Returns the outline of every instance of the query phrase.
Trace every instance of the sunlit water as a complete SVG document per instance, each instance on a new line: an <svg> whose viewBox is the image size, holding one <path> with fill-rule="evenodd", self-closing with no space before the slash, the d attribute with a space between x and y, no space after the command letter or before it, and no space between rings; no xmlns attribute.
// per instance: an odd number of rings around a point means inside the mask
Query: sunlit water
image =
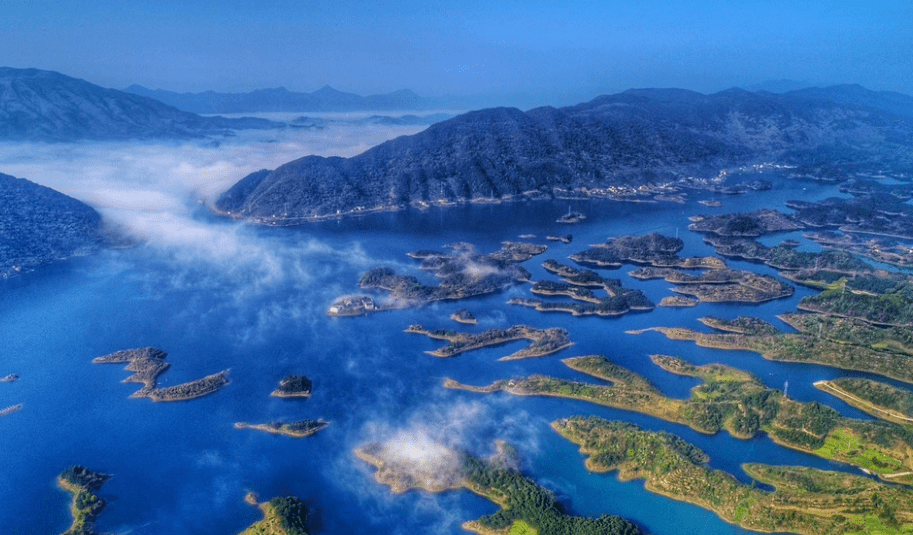
<svg viewBox="0 0 913 535"><path fill-rule="evenodd" d="M540 373L585 379L560 364L560 358L599 353L648 377L670 396L686 397L695 380L667 374L648 361L651 353L677 354L695 363L721 362L750 370L775 389L789 381L789 396L804 401L818 400L856 418L865 416L813 388L811 382L848 374L824 367L768 362L756 354L703 349L687 342L672 342L657 333L629 336L623 331L667 324L702 329L699 316L759 315L786 329L774 316L791 310L811 290L798 288L795 297L758 305L704 304L689 309L663 309L611 319L542 313L505 303L511 296L530 296L527 284L487 297L356 318L330 318L324 313L336 296L356 292L359 275L380 264L430 280L405 253L465 240L487 253L527 232L550 250L525 264L536 279L550 277L540 266L549 257L568 264L567 256L611 236L657 232L685 239L684 255L708 255L713 251L687 228L689 215L782 206L790 198L811 198L806 183L737 197L720 197L725 207L709 208L696 204L639 204L604 201L524 203L399 212L291 228L253 228L196 214L198 225L246 244L235 258L207 258L203 243L200 255L146 246L72 260L0 284L0 375L19 373L19 382L0 385L0 407L23 402L23 410L0 419L0 532L7 534L60 533L69 525L68 494L55 488L55 475L75 463L114 476L100 493L110 502L97 527L102 532L146 534L227 534L239 532L259 518L259 511L242 503L247 490L266 498L297 494L312 508L317 533L461 533L460 523L497 510L493 504L464 490L434 495L415 491L395 496L373 479L373 470L352 456L352 448L409 430L483 456L492 453L494 439L506 439L519 447L525 473L554 491L572 513L593 516L618 513L653 533L745 533L702 509L645 492L642 482L619 483L614 475L588 474L575 447L547 427L553 419L586 413L634 422L648 429L672 431L708 451L711 465L749 481L739 467L746 462L808 465L828 469L853 470L777 446L764 436L745 442L723 433L710 437L653 418L568 400L476 394L442 389L444 376L478 386L500 378ZM524 344L517 343L442 360L425 354L441 343L402 331L412 323L474 332L517 324L567 328L576 345L548 358L496 362ZM92 358L118 350L153 345L168 352L171 369L161 376L160 386L174 385L230 368L231 385L211 396L183 403L153 403L146 399L127 399L139 386L120 382L130 374L119 365L92 365ZM332 425L315 436L300 440L233 428L233 423L325 418ZM268 396L286 374L304 374L314 380L314 393L308 400L279 400ZM601 271L645 292L656 302L670 294L668 282L633 280L624 269ZM460 326L448 318L453 311L465 306L479 318L479 326ZM570 207L587 213L584 223L564 227L554 221ZM573 244L546 242L545 235L572 232ZM730 266L774 273L763 266L731 261ZM836 195L836 189L813 187L816 199Z"/></svg>

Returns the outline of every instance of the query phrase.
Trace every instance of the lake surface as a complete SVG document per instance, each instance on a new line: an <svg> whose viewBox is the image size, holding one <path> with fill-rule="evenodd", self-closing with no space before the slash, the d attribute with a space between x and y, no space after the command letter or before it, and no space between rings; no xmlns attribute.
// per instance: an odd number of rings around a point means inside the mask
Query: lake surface
<svg viewBox="0 0 913 535"><path fill-rule="evenodd" d="M99 493L110 502L97 526L101 532L144 534L237 534L261 516L242 501L247 491L256 491L262 499L296 494L312 508L316 533L360 534L464 533L459 524L496 510L495 505L466 491L394 495L373 479L373 469L352 456L354 447L406 433L488 456L496 439L507 439L519 448L525 473L555 492L574 515L621 514L653 534L701 533L714 534L748 533L704 510L644 491L642 482L619 483L614 474L588 474L576 447L549 429L551 420L589 413L677 434L710 453L710 465L750 481L740 470L742 462L797 464L849 471L853 469L780 447L765 437L740 441L724 433L708 436L649 417L568 400L476 394L443 389L444 377L475 385L536 372L589 380L560 364L562 358L599 353L647 377L670 396L686 397L695 380L666 374L648 360L651 353L675 354L695 363L721 362L752 371L774 389L788 381L791 398L825 403L852 417L867 417L811 387L815 380L864 375L816 366L768 362L756 354L705 349L688 342L672 342L656 332L633 337L624 331L662 325L704 329L697 317L755 315L787 328L773 316L792 311L809 290L799 286L794 297L758 305L704 304L687 309L661 308L611 319L542 313L506 303L512 297L530 297L529 285L518 285L501 294L355 318L329 318L325 311L337 296L360 293L356 283L363 272L382 264L432 283L433 278L405 253L468 241L484 254L523 234L536 234L530 241L550 245L546 253L523 264L536 279L553 278L540 267L546 258L572 264L566 257L610 236L658 232L685 240L684 256L713 254L698 234L687 231L689 215L781 207L790 199L814 199L837 195L836 188L799 183L739 196L721 196L722 209L697 205L566 201L467 206L382 214L291 228L260 228L214 219L202 210L194 216L198 226L232 247L190 242L178 248L147 245L64 262L0 284L0 375L20 374L19 382L0 385L0 408L22 402L23 410L0 419L0 525L4 534L60 533L69 526L69 495L55 487L55 476L74 463L114 476ZM473 332L519 324L566 328L576 345L549 357L508 362L496 360L523 347L523 341L443 360L426 354L442 343L402 331L412 324ZM153 345L169 353L170 369L160 377L159 386L175 385L230 368L230 385L215 394L185 403L161 403L128 398L140 385L120 382L130 374L120 365L93 365L91 359L114 351ZM327 419L332 425L313 437L297 439L232 428L235 421ZM305 374L314 381L313 395L307 400L280 400L268 395L287 374ZM671 293L665 281L639 281L627 275L633 266L599 272L642 290L656 303ZM571 227L554 223L569 208L587 213L587 220ZM469 308L480 324L466 327L448 318L458 308ZM545 241L546 234L574 234L572 244ZM764 266L729 261L731 267L774 273Z"/></svg>

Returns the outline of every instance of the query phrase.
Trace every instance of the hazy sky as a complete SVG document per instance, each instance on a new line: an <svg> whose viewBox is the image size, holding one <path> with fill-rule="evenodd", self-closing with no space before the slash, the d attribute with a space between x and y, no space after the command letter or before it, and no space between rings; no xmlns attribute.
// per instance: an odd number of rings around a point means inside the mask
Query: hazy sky
<svg viewBox="0 0 913 535"><path fill-rule="evenodd" d="M424 96L486 94L524 96L553 103L569 103L632 87L683 87L705 92L787 78L812 84L851 83L913 94L913 3L908 0L727 0L673 1L643 0L484 0L439 1L435 0L148 0L47 2L0 0L0 65L55 70L109 87L121 88L134 84L179 91L239 91L280 86L299 91L313 91L326 84L341 90L365 94L409 88Z"/></svg>

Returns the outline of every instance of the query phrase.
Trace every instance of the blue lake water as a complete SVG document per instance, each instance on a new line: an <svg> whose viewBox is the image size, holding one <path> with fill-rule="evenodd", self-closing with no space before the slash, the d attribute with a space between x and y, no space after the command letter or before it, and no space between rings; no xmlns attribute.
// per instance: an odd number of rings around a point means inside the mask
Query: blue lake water
<svg viewBox="0 0 913 535"><path fill-rule="evenodd" d="M411 431L483 456L492 453L494 439L506 439L519 447L525 473L554 491L574 514L594 516L618 513L653 533L746 533L702 509L645 492L642 482L621 483L613 476L587 473L577 449L547 427L554 419L585 413L630 421L652 430L669 430L698 445L711 455L710 465L749 481L739 468L745 462L804 465L842 470L852 469L774 445L769 439L737 440L724 433L708 436L645 416L568 400L473 394L443 389L443 377L479 386L501 378L539 373L584 379L560 364L560 358L599 353L648 377L670 396L686 397L695 380L668 374L649 363L650 353L676 354L695 363L720 362L750 370L772 387L781 388L788 379L790 396L803 401L818 400L856 418L864 415L811 387L814 380L859 374L815 366L768 362L755 354L704 349L687 342L673 342L654 332L635 337L624 332L662 324L704 329L697 317L756 315L787 328L773 316L795 310L796 302L812 290L797 288L796 296L759 305L705 304L685 309L663 309L611 319L542 313L506 304L511 296L529 296L528 285L481 298L353 318L329 318L324 312L337 296L358 292L358 276L380 264L432 281L405 253L465 241L488 253L528 232L550 250L524 264L537 279L549 277L540 264L549 257L569 264L568 256L610 236L656 232L679 236L687 243L683 255L710 255L714 251L687 228L689 215L782 207L786 199L836 196L836 188L798 184L736 197L721 197L723 209L696 205L569 201L470 206L382 214L293 228L258 228L217 220L201 212L197 221L246 245L236 258L211 260L147 245L68 261L0 283L0 375L19 373L19 382L0 385L0 408L22 402L23 410L0 419L0 523L4 534L61 533L69 524L69 495L55 488L55 476L75 463L114 476L100 493L110 502L97 525L102 532L145 534L236 534L259 518L259 511L242 503L247 490L262 496L297 495L312 508L316 533L463 533L460 523L497 510L493 504L468 492L391 494L351 452L361 444ZM441 343L402 331L412 323L474 332L517 324L567 328L575 345L551 357L499 363L497 359L524 346L519 342L443 360L424 354ZM172 368L160 377L160 387L177 384L230 368L231 384L214 395L184 403L153 403L145 399L127 399L139 386L120 382L130 374L119 365L92 365L91 359L117 350L152 345L167 351ZM233 428L233 423L325 418L332 425L315 436L299 440ZM308 400L282 400L268 397L283 375L305 374L314 381L314 394ZM656 302L670 294L668 282L634 280L625 268L601 271L647 293ZM476 315L480 325L462 327L448 318L454 310L466 307ZM564 227L554 221L570 207L587 213L584 223ZM574 234L571 245L545 241L546 234ZM732 267L775 273L766 267L730 261Z"/></svg>

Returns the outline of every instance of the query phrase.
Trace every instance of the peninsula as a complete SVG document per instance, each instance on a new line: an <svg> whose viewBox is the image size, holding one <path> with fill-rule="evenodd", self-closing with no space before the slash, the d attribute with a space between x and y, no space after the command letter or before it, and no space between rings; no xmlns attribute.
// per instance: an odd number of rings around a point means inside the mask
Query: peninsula
<svg viewBox="0 0 913 535"><path fill-rule="evenodd" d="M503 344L513 341L523 339L530 340L530 345L525 348L510 355L500 358L499 361L517 360L525 358L546 356L571 346L573 342L569 339L567 331L560 328L538 329L523 325L517 325L506 329L491 329L479 334L459 333L449 330L438 330L430 331L419 325L411 325L405 332L424 335L434 339L446 340L449 344L437 350L425 352L431 355L439 357L452 357L465 352Z"/></svg>
<svg viewBox="0 0 913 535"><path fill-rule="evenodd" d="M73 519L72 526L61 535L96 535L94 529L95 521L108 503L96 494L112 476L104 474L97 473L80 466L72 466L61 473L57 479L58 485L73 496L70 509Z"/></svg>
<svg viewBox="0 0 913 535"><path fill-rule="evenodd" d="M840 378L830 381L818 381L814 383L814 387L837 397L851 405L878 418L905 426L913 430L913 392L875 381L861 378Z"/></svg>
<svg viewBox="0 0 913 535"><path fill-rule="evenodd" d="M778 444L863 468L895 483L913 484L913 434L891 424L843 417L832 408L816 403L803 403L792 400L781 392L767 387L751 374L731 367L715 364L696 366L676 357L653 354L652 362L671 373L701 378L704 383L693 388L689 399L681 400L667 397L643 377L600 356L577 357L562 361L567 367L612 384L607 386L538 375L501 381L482 387L469 386L447 379L444 387L488 394L500 390L516 395L534 395L569 398L650 415L668 421L686 425L698 431L712 434L724 429L736 438L749 439L764 431Z"/></svg>
<svg viewBox="0 0 913 535"><path fill-rule="evenodd" d="M329 423L323 420L299 420L301 421L287 422L276 421L262 424L251 424L244 422L239 422L234 424L235 429L251 429L263 431L268 433L286 436L294 438L303 438L313 435L327 427Z"/></svg>
<svg viewBox="0 0 913 535"><path fill-rule="evenodd" d="M586 467L593 472L602 473L617 471L620 481L644 479L646 490L708 509L726 521L747 529L763 532L785 532L807 535L874 533L889 535L908 534L913 523L913 490L884 485L865 477L808 468L751 464L743 465L743 470L758 482L774 488L769 490L741 483L729 473L707 467L709 457L695 446L668 432L647 432L630 423L608 421L593 417L574 417L553 422L552 427L565 438L580 446L580 452L587 456Z"/></svg>
<svg viewBox="0 0 913 535"><path fill-rule="evenodd" d="M376 468L375 479L380 483L390 486L393 493L402 493L412 489L439 492L451 489L465 488L497 504L500 508L497 512L463 524L463 529L482 535L506 534L565 533L577 535L641 535L641 531L636 525L620 517L607 515L594 519L569 515L552 493L519 472L516 468L516 449L505 443L499 441L497 452L493 457L483 460L435 443L414 443L412 449L413 455L403 455L400 445L393 443L376 443L363 446L353 452L357 457Z"/></svg>
<svg viewBox="0 0 913 535"><path fill-rule="evenodd" d="M844 318L820 314L785 314L778 317L796 329L799 333L785 333L759 318L741 317L731 320L710 317L700 318L702 323L720 332L704 333L681 327L659 327L627 332L631 334L640 334L650 331L660 332L670 339L693 341L700 346L721 349L753 351L770 360L816 364L842 369L862 371L880 375L913 384L913 369L909 364L913 348L913 328L899 326L889 329L878 328L867 322L853 318Z"/></svg>
<svg viewBox="0 0 913 535"><path fill-rule="evenodd" d="M151 347L123 350L93 359L94 364L120 364L127 363L126 370L134 373L122 382L129 383L140 383L145 386L130 396L132 398L149 398L156 402L184 401L199 398L216 392L229 383L228 370L213 374L197 380L166 388L157 388L157 378L171 366L165 360L168 354L159 349Z"/></svg>

